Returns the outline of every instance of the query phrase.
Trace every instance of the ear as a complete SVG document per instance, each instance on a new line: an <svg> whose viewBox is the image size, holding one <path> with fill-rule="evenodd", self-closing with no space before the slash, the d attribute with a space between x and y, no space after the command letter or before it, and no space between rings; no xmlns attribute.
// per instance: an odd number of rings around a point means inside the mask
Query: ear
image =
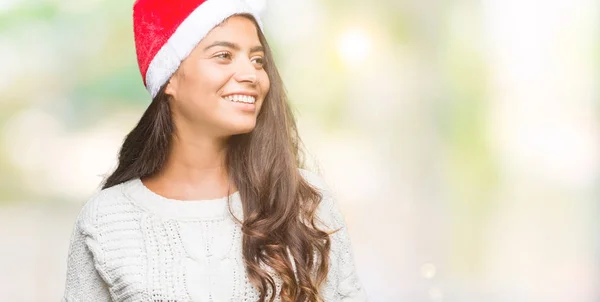
<svg viewBox="0 0 600 302"><path fill-rule="evenodd" d="M166 94L172 97L175 97L178 85L178 77L176 72L175 74L173 74L167 83L167 84L165 88L165 94Z"/></svg>

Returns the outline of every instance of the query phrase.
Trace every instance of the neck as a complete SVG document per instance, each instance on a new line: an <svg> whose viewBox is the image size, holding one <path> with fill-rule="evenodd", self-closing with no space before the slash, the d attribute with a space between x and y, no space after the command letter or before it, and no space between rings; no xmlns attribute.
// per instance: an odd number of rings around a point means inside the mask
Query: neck
<svg viewBox="0 0 600 302"><path fill-rule="evenodd" d="M227 176L225 165L225 161L227 149L225 140L216 139L205 137L196 137L192 138L175 135L173 139L170 153L164 167L163 174L170 179L176 179L196 184L211 179L219 178L220 179Z"/></svg>
<svg viewBox="0 0 600 302"><path fill-rule="evenodd" d="M211 199L221 197L236 191L234 184L230 184L225 163L227 151L226 139L220 139L205 136L174 134L169 155L160 173L145 180L146 185L158 193L170 198L186 200Z"/></svg>

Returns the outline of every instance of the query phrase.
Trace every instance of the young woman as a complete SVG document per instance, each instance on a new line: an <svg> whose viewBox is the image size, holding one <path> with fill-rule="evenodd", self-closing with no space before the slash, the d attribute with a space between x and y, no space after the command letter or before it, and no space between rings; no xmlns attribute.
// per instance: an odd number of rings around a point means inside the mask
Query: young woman
<svg viewBox="0 0 600 302"><path fill-rule="evenodd" d="M320 177L299 167L299 141L293 117L259 18L243 0L138 0L134 5L134 31L139 67L152 101L137 125L127 136L120 151L118 167L106 180L102 189L86 202L75 224L70 246L64 301L366 301L367 297L356 274L351 246L343 217L333 197Z"/></svg>

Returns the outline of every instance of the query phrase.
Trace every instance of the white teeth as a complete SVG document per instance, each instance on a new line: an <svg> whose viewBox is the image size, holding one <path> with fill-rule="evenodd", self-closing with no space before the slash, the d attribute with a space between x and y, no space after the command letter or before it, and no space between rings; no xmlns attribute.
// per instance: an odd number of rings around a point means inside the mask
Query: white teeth
<svg viewBox="0 0 600 302"><path fill-rule="evenodd" d="M232 95L225 97L225 98L230 101L237 102L249 103L251 104L255 103L255 97L251 96L239 95Z"/></svg>

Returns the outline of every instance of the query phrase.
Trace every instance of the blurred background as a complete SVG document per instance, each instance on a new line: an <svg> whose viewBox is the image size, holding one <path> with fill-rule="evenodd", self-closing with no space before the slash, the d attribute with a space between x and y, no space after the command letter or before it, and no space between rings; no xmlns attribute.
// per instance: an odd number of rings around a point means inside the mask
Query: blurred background
<svg viewBox="0 0 600 302"><path fill-rule="evenodd" d="M357 269L371 301L553 301L600 302L600 167L599 102L600 58L600 2L593 0L452 0L362 0L253 1L262 9L267 34L297 116L310 167L318 169L335 192L351 233ZM0 296L2 301L56 301L61 298L65 279L67 250L73 224L82 205L98 188L103 176L114 168L121 141L137 122L150 101L138 71L132 36L132 0L0 0Z"/></svg>

